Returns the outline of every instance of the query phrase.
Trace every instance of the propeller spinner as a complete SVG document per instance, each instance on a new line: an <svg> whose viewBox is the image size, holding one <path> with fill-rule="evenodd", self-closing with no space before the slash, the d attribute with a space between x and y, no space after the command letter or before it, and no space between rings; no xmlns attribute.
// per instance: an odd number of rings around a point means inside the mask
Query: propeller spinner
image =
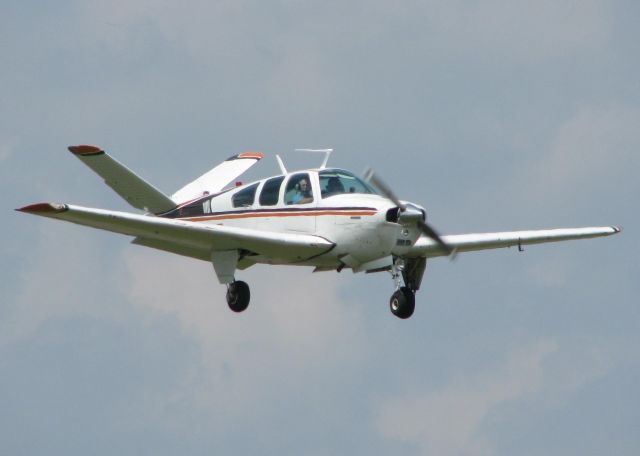
<svg viewBox="0 0 640 456"><path fill-rule="evenodd" d="M402 202L385 182L375 174L373 170L369 168L365 173L364 179L375 186L383 195L394 203L399 209L398 219L407 222L415 223L424 234L435 241L448 255L454 254L454 250L449 246L431 226L424 221L422 212Z"/></svg>

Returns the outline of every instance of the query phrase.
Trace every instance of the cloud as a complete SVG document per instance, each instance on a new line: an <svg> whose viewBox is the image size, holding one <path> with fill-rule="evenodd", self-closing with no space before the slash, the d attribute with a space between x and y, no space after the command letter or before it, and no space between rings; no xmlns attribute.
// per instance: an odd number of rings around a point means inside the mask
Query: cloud
<svg viewBox="0 0 640 456"><path fill-rule="evenodd" d="M602 350L584 343L573 344L565 341L562 345L550 340L541 340L521 349L512 351L500 367L455 379L440 389L414 392L387 400L380 407L377 422L378 429L384 436L416 445L422 454L456 455L461 454L491 454L493 450L491 438L485 428L489 416L499 417L503 406L511 402L534 397L549 407L561 407L565 398L583 385L599 377L611 368L612 361L605 356Z"/></svg>
<svg viewBox="0 0 640 456"><path fill-rule="evenodd" d="M638 181L635 175L640 166L640 129L640 110L634 107L622 106L610 106L608 107L589 107L581 109L562 125L558 129L546 153L539 156L533 164L527 180L532 183L527 192L527 198L551 203L556 202L567 207L579 200L588 201L599 193L609 192L615 186L622 194L637 191Z"/></svg>
<svg viewBox="0 0 640 456"><path fill-rule="evenodd" d="M545 0L533 3L522 0L509 2L497 0L477 4L461 1L400 2L392 5L385 1L342 3L317 5L277 2L267 5L257 1L215 2L195 1L187 7L178 2L166 2L161 5L145 0L128 2L119 0L114 2L91 2L84 5L84 14L90 18L99 17L110 23L127 25L148 24L156 28L173 43L182 46L199 56L213 56L228 49L255 45L257 36L263 48L275 50L294 46L305 47L315 42L323 47L358 46L385 39L388 33L419 31L431 38L413 43L431 49L440 48L443 52L460 51L466 53L481 50L492 55L505 55L522 60L562 55L575 49L598 47L604 43L610 26L610 9L606 1L588 0L577 5L573 2ZM351 26L355 20L359 27Z"/></svg>
<svg viewBox="0 0 640 456"><path fill-rule="evenodd" d="M566 257L554 256L549 257L535 258L527 267L527 274L529 278L540 286L555 288L565 286L573 270L571 268L575 265L569 261Z"/></svg>
<svg viewBox="0 0 640 456"><path fill-rule="evenodd" d="M588 180L612 178L617 174L637 170L640 164L640 156L637 152L640 147L640 132L637 127L640 123L640 112L637 108L619 107L614 106L606 108L587 108L580 111L560 128L553 142L545 164L548 171L547 185L551 184L556 189L560 183L569 183L574 190L579 190Z"/></svg>
<svg viewBox="0 0 640 456"><path fill-rule="evenodd" d="M71 227L47 220L38 222L38 240L31 244L17 287L15 299L3 303L5 314L0 322L0 346L29 337L48 321L83 316L90 316L102 318L115 318L120 309L116 304L102 305L101 298L106 295L113 297L118 274L110 272L108 255L98 253L100 248L90 233L82 228ZM98 257L103 261L95 262ZM28 214L22 217L33 217Z"/></svg>
<svg viewBox="0 0 640 456"><path fill-rule="evenodd" d="M0 144L0 163L6 161L12 154L13 147L7 144Z"/></svg>
<svg viewBox="0 0 640 456"><path fill-rule="evenodd" d="M200 423L192 423L192 413L166 415L177 426L202 426L203 431L214 425L224 430L233 422L273 412L274 404L288 396L305 398L302 402L312 401L317 407L352 371L365 350L364 336L356 307L345 306L337 297L338 289L335 278L319 274L312 277L309 268L270 268L266 275L265 265L237 274L251 285L252 301L247 311L236 315L228 309L225 299L225 287L218 284L211 266L205 263L132 247L125 255L125 262L129 275L127 294L131 303L151 319L164 315L177 319L184 332L200 349L200 362L183 373L184 382L170 397L152 397L148 405L170 411L179 403L181 410L199 410ZM316 391L312 398L305 394L306 384L320 382L326 387L326 391Z"/></svg>
<svg viewBox="0 0 640 456"><path fill-rule="evenodd" d="M43 220L38 242L32 248L21 277L19 294L3 304L0 331L0 348L8 359L48 331L71 346L82 337L67 328L108 327L106 334L121 334L131 346L131 354L116 354L115 362L106 355L102 347L114 347L114 341L89 339L95 344L84 350L97 353L95 360L100 369L118 369L123 359L140 369L125 373L115 387L103 378L104 395L115 394L118 403L112 405L106 430L88 425L90 431L98 434L168 431L172 436L217 448L248 430L276 449L279 438L296 440L301 433L313 433L307 422L294 418L308 412L317 421L334 414L347 420L349 386L360 371L367 350L366 337L358 304L346 304L339 297L342 275L312 274L310 268L256 267L237 274L252 285L252 304L243 315L229 311L224 298L225 288L217 283L211 264L125 244L127 238ZM76 359L61 373L72 396L76 373L88 367ZM56 370L58 360L77 353L60 353L61 346L53 346L52 364ZM156 367L153 360L159 350L169 346L176 340L179 346L167 350ZM289 438L278 434L279 421L295 431ZM105 252L104 239L125 247ZM44 421L51 419L55 410L47 410ZM63 394L55 390L55 401ZM141 337L129 333L133 328ZM161 333L168 328L172 334Z"/></svg>
<svg viewBox="0 0 640 456"><path fill-rule="evenodd" d="M398 439L415 444L420 447L423 454L486 454L488 443L477 435L483 420L497 405L535 391L539 388L542 376L542 363L547 356L558 348L553 342L542 342L522 351L511 354L502 368L467 379L459 379L440 391L414 394L389 401L383 406L378 419L378 426L381 432L388 437Z"/></svg>
<svg viewBox="0 0 640 456"><path fill-rule="evenodd" d="M472 4L463 1L451 2L434 2L425 11L434 32L441 37L447 50L467 54L478 51L485 58L489 56L506 58L519 62L534 62L543 59L560 57L582 49L600 48L605 42L609 27L609 12L605 2L597 0L581 2L579 6L573 2L547 0L533 3L524 1L507 2L495 0L478 4Z"/></svg>

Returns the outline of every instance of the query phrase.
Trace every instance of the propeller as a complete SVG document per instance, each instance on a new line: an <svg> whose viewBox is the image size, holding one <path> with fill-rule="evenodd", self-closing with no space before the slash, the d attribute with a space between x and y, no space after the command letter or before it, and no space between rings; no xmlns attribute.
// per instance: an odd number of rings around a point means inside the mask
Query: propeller
<svg viewBox="0 0 640 456"><path fill-rule="evenodd" d="M370 168L366 170L364 177L366 181L374 185L381 193L395 204L400 209L399 218L413 219L421 231L427 236L432 239L449 255L455 255L455 250L448 245L433 228L424 221L422 217L422 212L419 212L414 209L409 207L399 199L387 184L373 172Z"/></svg>

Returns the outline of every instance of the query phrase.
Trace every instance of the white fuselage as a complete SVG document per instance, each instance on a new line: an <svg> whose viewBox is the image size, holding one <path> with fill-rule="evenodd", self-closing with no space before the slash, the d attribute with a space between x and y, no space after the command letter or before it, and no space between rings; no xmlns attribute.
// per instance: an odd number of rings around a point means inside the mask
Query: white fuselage
<svg viewBox="0 0 640 456"><path fill-rule="evenodd" d="M401 254L411 246L420 235L419 231L403 228L398 224L387 220L387 211L396 207L389 200L375 193L371 188L346 171L321 169L295 172L282 176L277 176L237 187L202 201L202 215L181 217L187 220L216 225L222 225L276 232L304 233L321 237L335 244L334 248L322 255L296 262L296 264L326 267L337 267L344 263L353 267L396 254ZM308 198L295 202L296 184L302 179L307 180L310 188L306 194ZM258 256L251 257L254 263L291 264L289 259ZM342 185L335 193L328 190L332 176L335 180L342 179Z"/></svg>

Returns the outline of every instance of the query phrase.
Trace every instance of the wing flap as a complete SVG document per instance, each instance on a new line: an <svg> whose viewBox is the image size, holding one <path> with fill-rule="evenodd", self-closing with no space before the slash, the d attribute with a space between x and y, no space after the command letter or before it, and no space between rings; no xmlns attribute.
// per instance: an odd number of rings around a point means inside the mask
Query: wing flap
<svg viewBox="0 0 640 456"><path fill-rule="evenodd" d="M179 255L206 261L210 261L210 248L190 246L179 242L171 242L164 240L153 239L142 237L137 237L131 241L132 244L152 248Z"/></svg>
<svg viewBox="0 0 640 456"><path fill-rule="evenodd" d="M83 145L79 146L71 146L67 148L86 165L104 179L105 183L132 206L139 209L158 214L171 210L176 207L176 203L162 192L113 158L100 148L96 146Z"/></svg>
<svg viewBox="0 0 640 456"><path fill-rule="evenodd" d="M493 249L525 245L583 239L612 235L622 231L619 227L611 226L607 227L597 227L558 229L536 230L466 234L441 236L445 243L454 249L456 253L480 250ZM409 256L434 257L448 255L437 243L428 237L421 237L414 245Z"/></svg>
<svg viewBox="0 0 640 456"><path fill-rule="evenodd" d="M201 223L114 211L63 204L49 203L40 203L17 209L19 211L62 220L99 229L136 237L135 243L198 258L208 258L211 251L236 249L249 251L267 257L295 261L305 260L311 257L325 253L335 247L332 242L317 236L293 233L266 232L257 230L217 225L206 225Z"/></svg>
<svg viewBox="0 0 640 456"><path fill-rule="evenodd" d="M212 194L220 191L231 182L246 171L260 160L264 155L258 152L246 152L231 157L206 173L177 191L172 195L172 199L181 203L192 200L201 196L206 192Z"/></svg>

